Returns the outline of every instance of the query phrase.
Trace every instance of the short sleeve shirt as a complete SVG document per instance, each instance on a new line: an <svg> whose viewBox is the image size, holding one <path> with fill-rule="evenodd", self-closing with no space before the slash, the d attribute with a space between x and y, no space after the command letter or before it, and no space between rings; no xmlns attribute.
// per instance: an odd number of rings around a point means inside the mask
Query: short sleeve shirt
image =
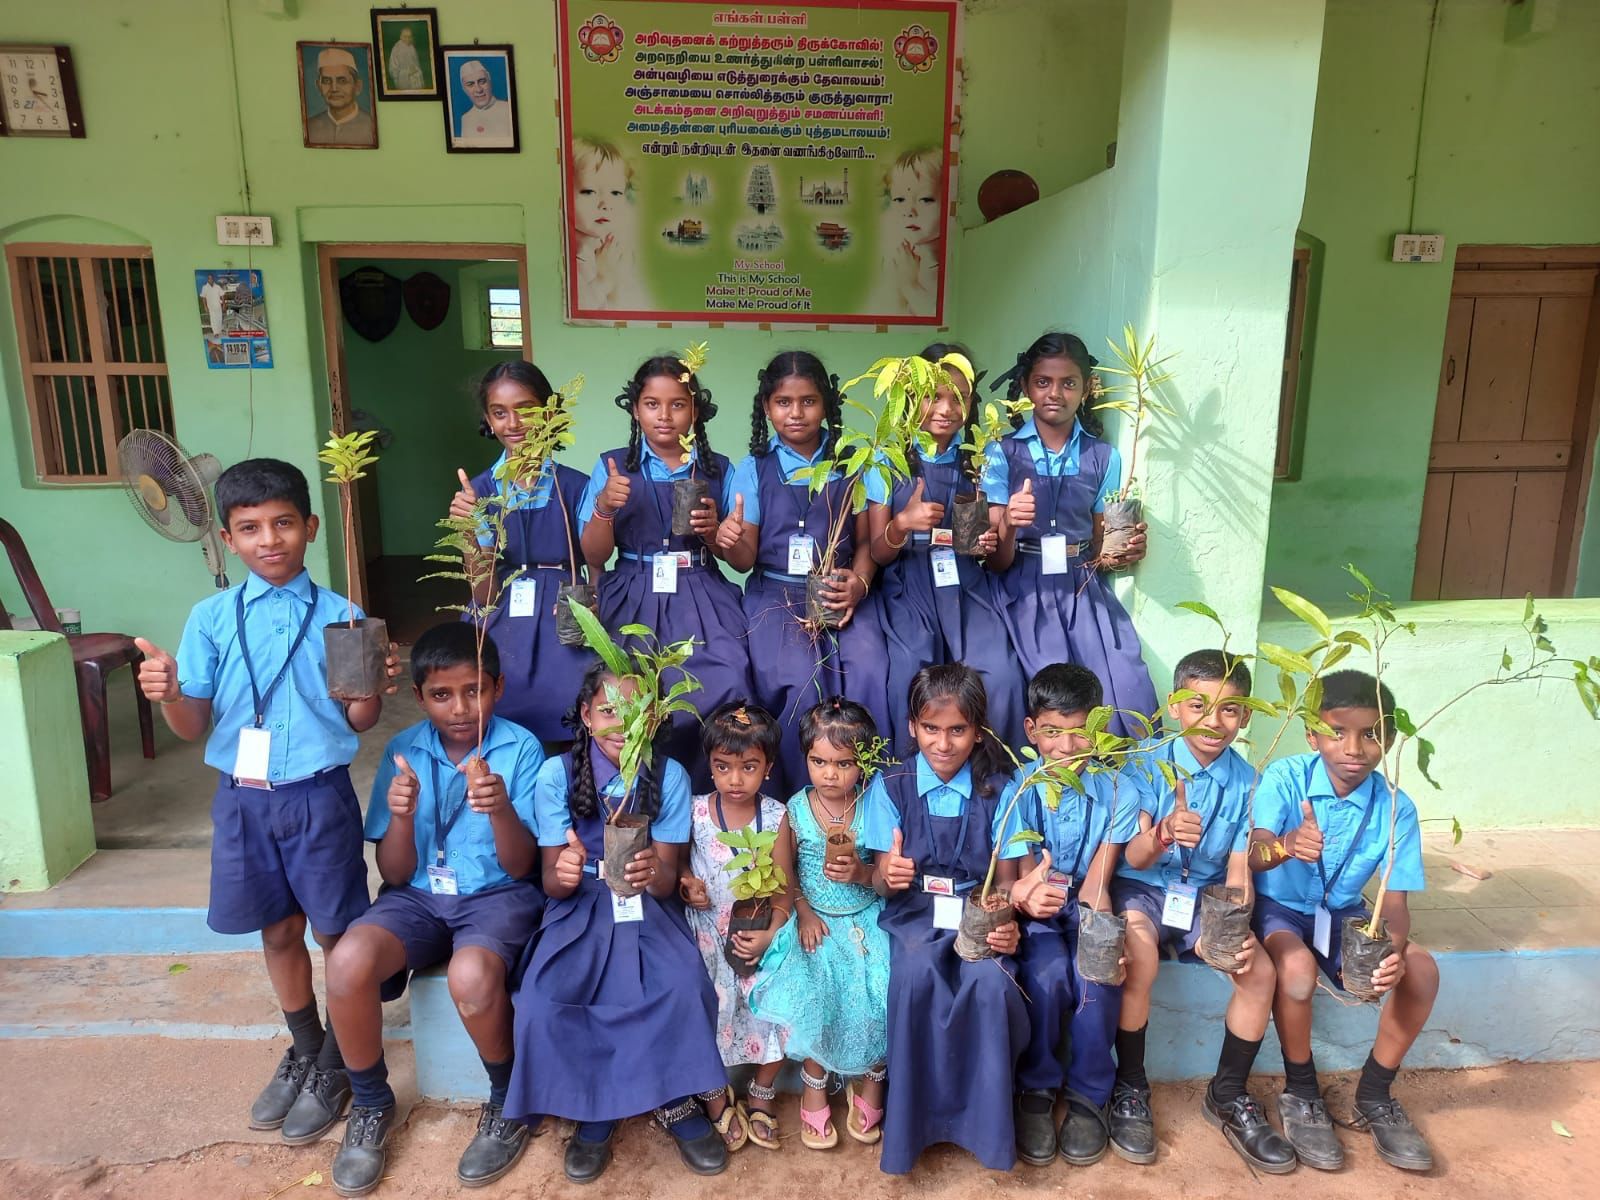
<svg viewBox="0 0 1600 1200"><path fill-rule="evenodd" d="M1185 785L1186 805L1201 818L1202 834L1199 845L1191 850L1173 844L1148 868L1136 869L1123 860L1117 875L1162 888L1182 881L1187 867L1187 884L1199 888L1225 882L1230 854L1246 852L1250 835L1249 806L1255 771L1230 745L1208 767L1201 767L1184 738L1157 743L1152 738L1124 769L1124 786L1132 788L1142 810L1158 823L1176 809L1176 794L1157 765L1157 759L1168 762Z"/></svg>
<svg viewBox="0 0 1600 1200"><path fill-rule="evenodd" d="M1063 787L1056 809L1050 809L1043 787L1033 783L1025 789L1003 834L1008 842L1021 830L1039 834L1050 851L1054 868L1081 881L1102 843L1124 844L1138 832L1138 799L1106 772L1090 772L1080 775L1085 791L1081 794ZM1019 786L1033 768L1023 766L1013 776L1012 787ZM1023 842L1006 852L1007 856L1029 852L1030 844Z"/></svg>
<svg viewBox="0 0 1600 1200"><path fill-rule="evenodd" d="M1075 421L1069 439L1060 451L1051 451L1044 444L1033 418L1029 416L1013 436L1027 447L1037 473L1049 477L1076 476L1079 472L1083 428ZM1011 495L1010 464L1000 443L995 441L986 450L981 487L990 504L1007 504ZM1094 512L1103 511L1107 498L1120 488L1122 468L1120 453L1115 447L1108 447L1107 468L1093 507Z"/></svg>
<svg viewBox="0 0 1600 1200"><path fill-rule="evenodd" d="M568 778L564 760L559 756L548 759L539 770L534 787L535 827L539 844L545 848L565 845L567 831L574 826L568 798ZM691 833L691 790L687 773L674 759L657 758L656 771L660 786L660 809L651 826L653 840L665 844L687 844ZM596 788L603 800L618 801L623 791L619 769L592 742L589 749Z"/></svg>

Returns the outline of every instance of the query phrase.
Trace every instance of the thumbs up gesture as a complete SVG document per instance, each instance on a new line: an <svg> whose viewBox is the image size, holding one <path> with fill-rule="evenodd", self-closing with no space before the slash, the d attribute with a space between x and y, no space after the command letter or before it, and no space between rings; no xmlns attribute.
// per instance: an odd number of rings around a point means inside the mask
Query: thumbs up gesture
<svg viewBox="0 0 1600 1200"><path fill-rule="evenodd" d="M916 874L916 863L903 855L903 833L897 828L894 833L891 848L883 854L881 872L887 888L892 892L904 891L911 886Z"/></svg>
<svg viewBox="0 0 1600 1200"><path fill-rule="evenodd" d="M583 869L587 860L587 852L581 840L570 826L566 832L566 844L559 852L555 866L556 882L565 888L575 889L580 885L583 875Z"/></svg>
<svg viewBox="0 0 1600 1200"><path fill-rule="evenodd" d="M1176 785L1174 811L1166 818L1168 836L1183 847L1192 848L1197 847L1203 834L1203 827L1200 815L1188 807L1186 793L1186 780L1179 779Z"/></svg>
<svg viewBox="0 0 1600 1200"><path fill-rule="evenodd" d="M173 657L164 650L145 639L136 637L134 641L136 646L145 656L139 666L137 682L144 696L151 701L162 703L171 703L181 699L181 694L177 677L177 666Z"/></svg>
<svg viewBox="0 0 1600 1200"><path fill-rule="evenodd" d="M1323 835L1317 823L1313 808L1309 800L1303 800L1301 808L1302 814L1302 824L1287 834L1283 840L1285 848L1291 856L1303 862L1312 863L1320 859L1323 848Z"/></svg>
<svg viewBox="0 0 1600 1200"><path fill-rule="evenodd" d="M1066 901L1066 890L1048 883L1052 866L1052 857L1048 848L1042 848L1038 864L1022 876L1011 889L1012 904L1027 914L1038 919L1048 919L1060 912Z"/></svg>
<svg viewBox="0 0 1600 1200"><path fill-rule="evenodd" d="M396 754L393 761L397 772L392 780L387 792L387 801L391 817L408 819L414 816L420 791L420 782L416 774L402 755Z"/></svg>
<svg viewBox="0 0 1600 1200"><path fill-rule="evenodd" d="M743 495L735 495L732 512L718 525L715 537L715 544L718 549L725 552L734 548L742 538L745 526L744 519L744 509L745 503Z"/></svg>
<svg viewBox="0 0 1600 1200"><path fill-rule="evenodd" d="M1013 528L1025 528L1032 525L1036 518L1036 502L1033 493L1033 482L1031 478L1024 481L1021 491L1011 496L1007 508L1008 521Z"/></svg>
<svg viewBox="0 0 1600 1200"><path fill-rule="evenodd" d="M629 477L618 470L614 458L606 458L607 480L597 500L597 504L613 515L624 507L630 497L631 485Z"/></svg>
<svg viewBox="0 0 1600 1200"><path fill-rule="evenodd" d="M478 497L467 474L464 469L458 468L457 474L461 486L459 491L452 497L449 508L449 517L456 519L464 519L472 516Z"/></svg>
<svg viewBox="0 0 1600 1200"><path fill-rule="evenodd" d="M924 479L918 477L906 502L898 517L903 532L927 532L937 527L944 518L944 505L926 499Z"/></svg>

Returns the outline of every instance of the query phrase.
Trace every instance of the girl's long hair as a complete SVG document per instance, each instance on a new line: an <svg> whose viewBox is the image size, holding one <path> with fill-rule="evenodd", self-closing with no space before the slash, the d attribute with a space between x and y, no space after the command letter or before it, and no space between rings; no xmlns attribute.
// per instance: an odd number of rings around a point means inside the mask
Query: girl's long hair
<svg viewBox="0 0 1600 1200"><path fill-rule="evenodd" d="M717 409L709 389L703 387L696 376L688 372L682 362L675 356L661 355L646 359L614 400L617 407L628 414L630 422L625 468L630 473L639 472L643 440L641 427L636 414L636 406L645 385L651 378L668 377L680 383L687 374L687 383L682 383L690 397L694 414L692 430L694 437L697 466L702 475L719 479L722 472L710 446L706 430L706 422L715 416Z"/></svg>
<svg viewBox="0 0 1600 1200"><path fill-rule="evenodd" d="M1009 762L993 732L988 728L987 695L981 676L970 667L960 663L927 665L917 673L910 687L908 708L914 722L928 707L944 702L952 703L967 722L979 731L978 740L969 759L974 789L977 795L987 798L1000 789L996 777L1008 773Z"/></svg>
<svg viewBox="0 0 1600 1200"><path fill-rule="evenodd" d="M603 697L606 680L614 678L603 662L595 661L585 672L575 702L563 716L563 724L575 734L571 750L571 777L569 781L568 802L571 813L577 817L604 816L594 775L590 752L593 740L592 734L582 720L581 708ZM637 813L653 820L660 812L660 794L651 769L641 770L635 791Z"/></svg>
<svg viewBox="0 0 1600 1200"><path fill-rule="evenodd" d="M507 380L528 390L541 405L547 403L554 393L554 389L540 368L525 360L516 359L499 362L490 367L484 374L477 385L476 396L479 413L479 435L493 439L494 435L487 422L486 415L489 392L494 383Z"/></svg>
<svg viewBox="0 0 1600 1200"><path fill-rule="evenodd" d="M1037 362L1047 358L1066 358L1078 366L1082 375L1083 395L1076 414L1077 421L1089 433L1097 437L1104 437L1101 416L1092 408L1098 397L1091 395L1091 376L1099 361L1088 350L1081 338L1071 333L1052 331L1044 334L1018 355L1012 369L995 380L990 389L997 388L1003 382L1007 383L1007 399L1017 399L1025 394L1027 380ZM1024 419L1020 414L1013 418L1013 426L1020 428Z"/></svg>
<svg viewBox="0 0 1600 1200"><path fill-rule="evenodd" d="M784 380L793 377L805 379L816 387L824 402L824 420L828 446L836 445L842 429L842 405L837 376L830 375L822 362L816 355L803 350L781 352L757 373L757 387L752 408L750 454L758 458L767 455L769 436L765 405Z"/></svg>

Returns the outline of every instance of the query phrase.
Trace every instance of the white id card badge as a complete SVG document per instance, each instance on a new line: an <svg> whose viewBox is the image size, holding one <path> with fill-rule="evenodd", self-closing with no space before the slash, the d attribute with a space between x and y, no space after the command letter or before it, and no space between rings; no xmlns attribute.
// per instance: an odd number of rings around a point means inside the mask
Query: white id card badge
<svg viewBox="0 0 1600 1200"><path fill-rule="evenodd" d="M617 924L643 921L644 917L643 898L641 894L626 897L620 896L613 892L611 898L613 922Z"/></svg>
<svg viewBox="0 0 1600 1200"><path fill-rule="evenodd" d="M788 540L788 573L792 575L806 575L814 568L814 542L810 534L792 534Z"/></svg>
<svg viewBox="0 0 1600 1200"><path fill-rule="evenodd" d="M652 593L673 594L677 592L679 562L676 555L669 553L652 555Z"/></svg>
<svg viewBox="0 0 1600 1200"><path fill-rule="evenodd" d="M1042 561L1041 572L1045 575L1058 575L1068 573L1067 538L1063 535L1049 535L1040 538L1041 557Z"/></svg>
<svg viewBox="0 0 1600 1200"><path fill-rule="evenodd" d="M1332 919L1330 911L1324 905L1320 904L1315 909L1314 918L1313 944L1317 952L1325 957L1329 956L1331 943Z"/></svg>
<svg viewBox="0 0 1600 1200"><path fill-rule="evenodd" d="M240 730L237 754L232 774L240 786L270 787L268 781L271 743L270 730L247 725Z"/></svg>
<svg viewBox="0 0 1600 1200"><path fill-rule="evenodd" d="M1172 883L1167 886L1161 919L1161 925L1188 932L1193 926L1197 893L1197 887L1181 883Z"/></svg>
<svg viewBox="0 0 1600 1200"><path fill-rule="evenodd" d="M933 924L936 929L957 931L960 926L963 904L961 898L951 895L934 895Z"/></svg>
<svg viewBox="0 0 1600 1200"><path fill-rule="evenodd" d="M958 586L960 582L958 567L954 550L947 548L935 548L930 553L934 584L938 587Z"/></svg>
<svg viewBox="0 0 1600 1200"><path fill-rule="evenodd" d="M455 896L459 894L457 877L455 871L451 868L439 866L427 866L426 871L430 892L435 895Z"/></svg>
<svg viewBox="0 0 1600 1200"><path fill-rule="evenodd" d="M537 588L535 581L519 579L512 581L509 602L509 617L530 617L535 615Z"/></svg>

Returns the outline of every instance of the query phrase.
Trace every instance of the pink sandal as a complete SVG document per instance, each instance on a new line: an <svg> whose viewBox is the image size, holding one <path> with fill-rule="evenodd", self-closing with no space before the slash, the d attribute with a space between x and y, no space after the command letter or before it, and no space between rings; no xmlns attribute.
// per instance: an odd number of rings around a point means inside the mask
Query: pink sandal
<svg viewBox="0 0 1600 1200"><path fill-rule="evenodd" d="M831 1107L828 1102L826 1093L827 1079L826 1075L819 1079L812 1076L802 1067L801 1072L802 1080L808 1090L823 1091L824 1106L816 1110L808 1110L802 1101L799 1111L801 1119L801 1141L806 1148L817 1150L828 1150L838 1145L838 1133L831 1120Z"/></svg>
<svg viewBox="0 0 1600 1200"><path fill-rule="evenodd" d="M859 1093L856 1082L852 1081L847 1087L847 1111L846 1130L852 1138L864 1144L877 1144L881 1139L881 1124L885 1110L869 1105ZM886 1073L880 1070L875 1072L869 1071L866 1077L874 1082L882 1081Z"/></svg>

